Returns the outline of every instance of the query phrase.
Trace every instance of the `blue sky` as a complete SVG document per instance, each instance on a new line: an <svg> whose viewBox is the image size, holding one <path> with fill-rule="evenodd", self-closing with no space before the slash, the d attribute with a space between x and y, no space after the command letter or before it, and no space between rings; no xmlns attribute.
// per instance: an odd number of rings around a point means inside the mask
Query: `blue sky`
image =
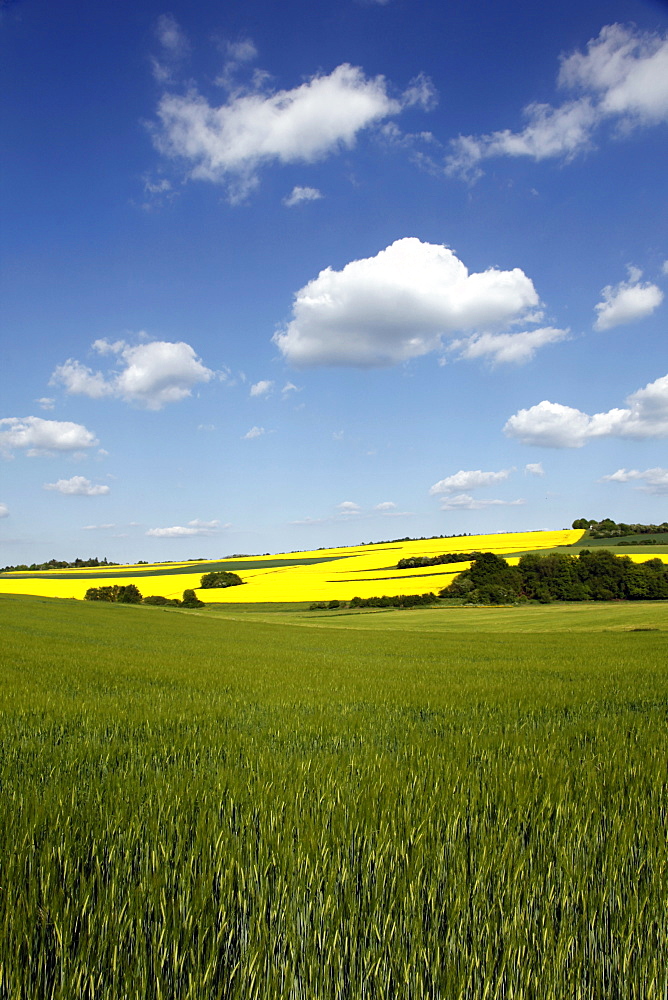
<svg viewBox="0 0 668 1000"><path fill-rule="evenodd" d="M5 162L2 196L2 412L0 416L0 565L97 555L120 561L175 559L300 549L401 537L565 527L580 516L652 522L666 520L668 411L666 154L668 150L668 6L659 2L506 3L501 0L345 0L333 6L301 2L117 2L113 5L7 0L0 5Z"/></svg>

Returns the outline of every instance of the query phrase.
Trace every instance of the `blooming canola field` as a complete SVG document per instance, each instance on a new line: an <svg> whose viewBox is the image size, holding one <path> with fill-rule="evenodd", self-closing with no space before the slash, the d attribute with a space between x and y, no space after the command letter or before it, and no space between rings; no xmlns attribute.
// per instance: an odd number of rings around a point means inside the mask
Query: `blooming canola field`
<svg viewBox="0 0 668 1000"><path fill-rule="evenodd" d="M410 557L481 551L493 552L515 563L523 552L546 550L575 544L584 534L581 530L560 530L465 536L390 542L265 556L230 557L215 561L191 562L0 574L0 593L22 594L47 597L83 599L89 587L135 584L143 596L158 595L179 599L185 589L194 589L206 603L256 603L349 600L354 597L391 596L439 591L470 565L468 561L399 570L396 563ZM231 570L241 577L244 585L223 589L199 590L201 575L214 569ZM648 557L636 555L639 561Z"/></svg>

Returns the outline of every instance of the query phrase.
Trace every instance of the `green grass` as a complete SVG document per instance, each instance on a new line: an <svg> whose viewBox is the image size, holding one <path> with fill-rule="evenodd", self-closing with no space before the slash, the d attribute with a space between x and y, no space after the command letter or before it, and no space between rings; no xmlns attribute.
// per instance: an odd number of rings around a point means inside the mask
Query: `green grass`
<svg viewBox="0 0 668 1000"><path fill-rule="evenodd" d="M440 602L431 607L395 610L370 608L308 611L308 605L254 605L232 604L208 605L197 613L202 616L228 620L272 622L316 628L424 632L459 634L468 633L500 634L505 633L546 633L624 631L643 629L661 630L668 633L668 601L635 602L579 602L544 605L531 604L496 607L480 607L456 605Z"/></svg>
<svg viewBox="0 0 668 1000"><path fill-rule="evenodd" d="M558 632L571 608L463 609L362 614L365 627L341 628L341 616L308 626L307 612L223 613L200 613L30 598L1 599L2 677L0 700L0 1000L278 1000L425 1000L664 1000L668 986L664 948L668 939L667 757L668 661L664 618L656 631L597 631L596 614L635 628L627 606L577 606L590 625ZM503 627L532 611L545 630ZM450 618L471 626L443 631L435 623ZM495 615L496 629L482 631L486 614Z"/></svg>

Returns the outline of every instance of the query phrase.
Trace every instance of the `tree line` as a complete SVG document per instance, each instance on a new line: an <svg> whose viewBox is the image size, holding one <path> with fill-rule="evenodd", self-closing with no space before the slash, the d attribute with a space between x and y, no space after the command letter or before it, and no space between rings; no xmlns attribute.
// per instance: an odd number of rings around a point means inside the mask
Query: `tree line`
<svg viewBox="0 0 668 1000"><path fill-rule="evenodd" d="M71 562L63 561L52 559L47 562L29 564L22 564L7 566L0 568L0 573L11 572L29 572L58 569L89 568L113 566L117 566L122 564L109 561L105 558L101 560L96 557L85 560L78 558Z"/></svg>
<svg viewBox="0 0 668 1000"><path fill-rule="evenodd" d="M135 584L121 585L116 585L92 587L87 590L84 599L88 601L102 601L112 603L135 604L143 604L163 606L173 606L190 608L203 607L204 603L197 596L194 589L188 589L184 590L182 599L168 598L161 595L150 595L144 598ZM243 582L237 574L226 571L205 573L200 580L200 589L224 588L239 585Z"/></svg>
<svg viewBox="0 0 668 1000"><path fill-rule="evenodd" d="M400 559L397 565L396 569L418 568L451 563L469 561L475 559L479 553L475 552L471 553L458 552L437 555L432 557L424 556L417 556Z"/></svg>
<svg viewBox="0 0 668 1000"><path fill-rule="evenodd" d="M309 606L309 610L330 610L351 608L351 609L368 607L381 608L409 608L430 605L437 601L437 596L431 592L420 595L408 594L410 595L380 596L366 598L354 597L348 602L333 599L328 602L314 602Z"/></svg>
<svg viewBox="0 0 668 1000"><path fill-rule="evenodd" d="M592 519L580 518L574 521L572 525L573 529L581 529L588 530L590 537L596 539L629 536L627 535L668 533L668 521L660 524L641 524L618 522L608 518L597 521Z"/></svg>
<svg viewBox="0 0 668 1000"><path fill-rule="evenodd" d="M518 600L535 600L545 604L553 601L668 600L668 566L658 558L635 564L628 556L616 556L605 548L595 550L582 549L578 556L555 553L544 555L528 554L521 557L517 566L512 566L504 559L492 553L479 553L469 569L458 575L452 584L440 591L439 597L464 599L468 603L494 604L514 602Z"/></svg>

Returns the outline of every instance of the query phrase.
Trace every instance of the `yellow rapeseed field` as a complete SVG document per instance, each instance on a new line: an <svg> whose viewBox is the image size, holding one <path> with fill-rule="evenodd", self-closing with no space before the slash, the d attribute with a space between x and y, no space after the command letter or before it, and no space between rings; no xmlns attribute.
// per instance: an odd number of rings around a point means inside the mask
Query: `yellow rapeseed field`
<svg viewBox="0 0 668 1000"><path fill-rule="evenodd" d="M465 562L401 570L396 569L399 560L416 556L429 556L457 552L489 551L508 557L512 563L524 552L574 544L582 535L582 530L540 531L403 541L242 558L243 567L236 570L245 586L201 591L198 595L209 603L249 603L348 600L355 596L362 597L437 592L470 564ZM198 589L202 574L213 560L200 563L189 562L70 570L56 570L0 576L0 593L83 599L88 587L135 584L143 596L158 595L179 599L185 589ZM234 559L225 559L225 568L234 570ZM641 561L648 556L634 556Z"/></svg>

